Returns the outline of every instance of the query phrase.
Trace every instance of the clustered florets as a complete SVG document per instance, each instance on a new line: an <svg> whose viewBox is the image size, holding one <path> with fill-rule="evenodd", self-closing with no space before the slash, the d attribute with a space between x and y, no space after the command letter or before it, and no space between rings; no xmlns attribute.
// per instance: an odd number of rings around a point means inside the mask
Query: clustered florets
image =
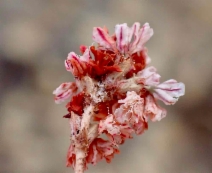
<svg viewBox="0 0 212 173"><path fill-rule="evenodd" d="M61 84L53 93L55 96L55 102L58 103L68 101L66 107L69 113L63 117L70 119L69 120L71 131L71 144L68 151L67 158L67 166L72 166L77 173L82 173L87 167L87 163L95 164L102 159L105 158L109 163L116 153L119 153L118 146L124 143L125 139L132 138L133 134L142 134L148 127L148 121L159 121L166 116L166 110L162 108L157 104L156 100L161 100L167 105L171 105L175 104L179 97L184 95L185 87L183 83L179 83L175 80L171 79L160 84L160 76L153 66L147 67L150 62L150 59L147 54L147 48L143 47L153 34L153 30L150 28L148 23L144 24L140 29L140 23L134 23L132 27L128 27L127 24L118 24L115 28L115 34L110 37L107 28L94 27L93 32L93 39L96 43L89 47L81 46L80 49L83 55L79 56L72 52L68 55L65 65L66 69L72 73L75 78L75 82L69 82Z"/></svg>

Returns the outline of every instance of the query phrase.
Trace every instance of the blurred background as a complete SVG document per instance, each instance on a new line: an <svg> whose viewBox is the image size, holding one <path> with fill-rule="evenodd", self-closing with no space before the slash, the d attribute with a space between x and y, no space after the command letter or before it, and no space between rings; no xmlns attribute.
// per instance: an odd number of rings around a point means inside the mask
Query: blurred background
<svg viewBox="0 0 212 173"><path fill-rule="evenodd" d="M154 35L147 45L152 61L152 65L156 66L164 81L173 78L186 84L186 95L180 99L176 105L168 107L162 106L168 109L168 116L160 122L150 124L149 129L141 136L137 136L132 140L128 140L121 148L121 154L115 156L113 162L109 165L104 161L95 166L90 166L88 173L127 173L131 172L148 173L212 173L212 77L212 14L211 10L212 0L196 0L178 1L162 0L158 1L152 0L78 0L0 0L0 173L68 173L74 170L65 167L67 150L70 143L69 138L69 127L67 119L61 118L66 112L64 105L55 105L53 98L52 91L63 82L73 81L71 74L65 71L64 61L71 50L79 53L80 44L88 45L92 44L92 27L97 26L107 26L112 34L114 30L114 26L119 23L127 23L131 26L136 21L142 24L149 22L154 31Z"/></svg>

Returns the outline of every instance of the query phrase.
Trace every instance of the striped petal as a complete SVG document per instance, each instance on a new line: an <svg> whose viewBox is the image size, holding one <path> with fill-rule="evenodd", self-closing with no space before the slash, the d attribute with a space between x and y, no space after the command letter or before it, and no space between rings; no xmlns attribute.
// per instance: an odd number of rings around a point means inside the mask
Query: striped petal
<svg viewBox="0 0 212 173"><path fill-rule="evenodd" d="M138 34L138 33L140 29L140 23L136 22L135 22L131 28L131 31L129 36L130 42L132 39L133 43L134 41L139 39Z"/></svg>
<svg viewBox="0 0 212 173"><path fill-rule="evenodd" d="M139 31L135 30L134 34L134 38L135 38L130 47L130 52L133 53L142 51L144 47L144 44L152 37L153 33L153 29L151 27L150 29L149 23L145 23L141 29ZM138 27L138 24L137 25Z"/></svg>
<svg viewBox="0 0 212 173"><path fill-rule="evenodd" d="M59 104L65 101L66 101L71 98L74 94L75 92L76 94L77 87L75 83L73 82L67 82L62 84L57 88L57 89L53 91L53 93L55 96L55 103Z"/></svg>
<svg viewBox="0 0 212 173"><path fill-rule="evenodd" d="M104 47L105 48L111 49L110 48L114 49L115 47L115 43L114 39L110 36L109 35L105 29L98 27L94 27L93 30L93 40L99 44L99 45Z"/></svg>
<svg viewBox="0 0 212 173"><path fill-rule="evenodd" d="M155 98L160 100L164 102L167 105L172 105L176 103L179 97L184 95L185 93L185 85L183 83L179 83L175 80L174 79L170 79L170 80L164 82L164 83L157 85L156 90L155 88L153 94Z"/></svg>
<svg viewBox="0 0 212 173"><path fill-rule="evenodd" d="M67 58L67 60L65 60L65 64L66 70L71 72L74 76L80 77L86 73L87 65L86 67L86 62L82 60L85 60L87 57L88 56L86 50L84 54L86 56L82 57L85 58L81 60L78 55L77 56L74 52L70 52Z"/></svg>
<svg viewBox="0 0 212 173"><path fill-rule="evenodd" d="M122 53L124 53L128 51L129 43L131 39L130 34L131 36L130 29L125 22L124 24L116 25L115 30L116 39L117 49Z"/></svg>

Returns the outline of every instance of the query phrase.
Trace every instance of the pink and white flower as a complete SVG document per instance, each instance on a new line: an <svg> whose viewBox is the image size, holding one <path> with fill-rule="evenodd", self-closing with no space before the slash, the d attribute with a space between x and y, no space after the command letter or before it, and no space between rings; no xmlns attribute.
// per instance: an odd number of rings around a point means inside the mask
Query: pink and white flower
<svg viewBox="0 0 212 173"><path fill-rule="evenodd" d="M118 147L125 142L126 139L132 138L133 134L139 135L148 129L148 121L159 121L166 116L166 110L162 108L158 105L157 100L160 100L167 105L172 105L176 103L180 96L184 96L185 88L184 84L173 79L160 83L160 76L153 66L147 67L150 61L145 44L153 35L153 31L147 23L140 27L140 24L136 22L129 28L126 23L116 25L114 34L110 35L107 28L95 27L93 30L93 40L97 43L89 47L81 46L80 49L83 55L78 55L71 51L65 61L66 70L72 73L75 78L75 82L67 82L60 85L53 93L55 96L55 103L61 103L68 100L66 106L68 114L63 117L70 119L69 120L71 135L71 144L68 151L67 158L67 166L73 167L76 173L83 173L87 168L87 163L95 164L104 159L110 163L115 154L119 153ZM108 139L103 139L101 135L105 135Z"/></svg>
<svg viewBox="0 0 212 173"><path fill-rule="evenodd" d="M116 40L111 36L109 34L105 28L97 27L94 28L93 33L93 40L99 44L103 49L108 48L106 49L111 49L115 51L118 50L121 54L125 54L127 53L131 54L142 51L144 48L144 44L151 38L153 34L153 30L150 27L148 23L145 23L141 29L140 27L140 23L134 23L132 27L128 27L126 23L122 24L120 24L116 25L115 30L115 36Z"/></svg>

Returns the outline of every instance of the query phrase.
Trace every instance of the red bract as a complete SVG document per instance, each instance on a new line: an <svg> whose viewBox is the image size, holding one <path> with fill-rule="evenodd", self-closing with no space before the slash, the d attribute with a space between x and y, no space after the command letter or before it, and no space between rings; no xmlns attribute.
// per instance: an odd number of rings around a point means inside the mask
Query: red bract
<svg viewBox="0 0 212 173"><path fill-rule="evenodd" d="M132 138L133 134L139 135L148 129L148 121L159 121L166 116L166 110L162 108L158 105L157 100L161 100L168 105L175 104L180 96L184 95L185 91L185 85L172 79L160 84L160 76L153 66L147 67L150 61L145 44L154 33L147 22L141 28L139 23L134 23L132 27L128 27L126 23L115 25L115 33L111 36L106 28L96 27L93 30L93 40L96 42L90 46L80 46L80 50L83 55L78 55L73 52L69 53L65 65L67 71L71 72L75 78L75 82L69 82L61 84L53 93L55 96L55 102L60 103L66 101L68 102L66 106L68 113L64 117L69 119L72 143L69 148L67 158L67 166L73 167L76 173L83 173L87 168L87 163L95 164L104 158L109 164L116 153L119 153L118 147L127 139ZM101 138L103 133L108 139L106 140Z"/></svg>
<svg viewBox="0 0 212 173"><path fill-rule="evenodd" d="M81 45L80 48L81 53L84 53L86 51L87 47L85 45Z"/></svg>
<svg viewBox="0 0 212 173"><path fill-rule="evenodd" d="M72 111L77 114L80 115L82 115L83 111L84 95L85 94L81 93L73 97L71 101L66 105L67 110L71 113Z"/></svg>
<svg viewBox="0 0 212 173"><path fill-rule="evenodd" d="M66 165L67 167L74 166L76 163L76 155L74 150L74 146L71 144L68 150L67 157L67 161Z"/></svg>
<svg viewBox="0 0 212 173"><path fill-rule="evenodd" d="M96 105L94 112L93 119L94 121L98 121L103 120L107 118L108 114L112 112L112 106L110 106L115 104L114 101L104 101L106 102L101 102Z"/></svg>
<svg viewBox="0 0 212 173"><path fill-rule="evenodd" d="M150 59L147 54L147 49L145 49L140 52L132 54L133 66L132 64L131 70L127 73L126 77L129 78L133 76L133 74L135 74L140 71L143 70L150 61Z"/></svg>
<svg viewBox="0 0 212 173"><path fill-rule="evenodd" d="M94 60L90 60L89 64L91 65L91 72L90 76L94 77L96 76L100 76L106 74L108 74L112 72L120 72L121 70L118 65L115 64L115 59L116 55L113 53L109 53L105 51L100 50L96 50L94 46L90 47L90 49L91 54L93 54L94 58Z"/></svg>

